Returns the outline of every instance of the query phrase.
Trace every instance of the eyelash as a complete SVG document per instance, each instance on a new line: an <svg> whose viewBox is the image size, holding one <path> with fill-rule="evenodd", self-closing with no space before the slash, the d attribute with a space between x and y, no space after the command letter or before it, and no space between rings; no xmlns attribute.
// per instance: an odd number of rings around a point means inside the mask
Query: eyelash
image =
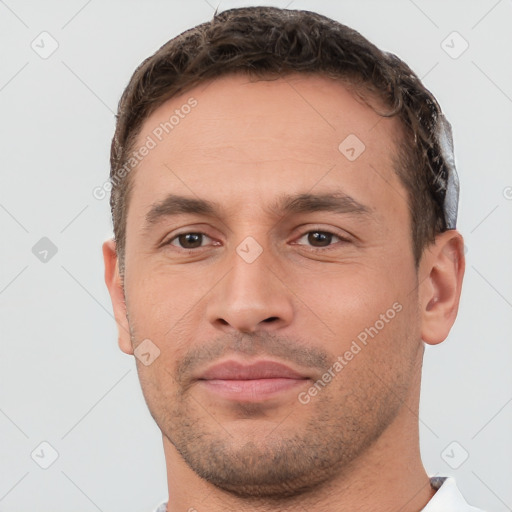
<svg viewBox="0 0 512 512"><path fill-rule="evenodd" d="M165 246L170 245L174 247L179 250L191 252L204 248L204 246L199 246L201 247L187 249L185 248L173 245L172 242L176 240L180 237L186 235L194 234L195 235L202 235L203 237L212 238L202 232L197 231L187 231L182 233L179 233L173 237L163 244ZM351 241L349 239L335 233L331 231L322 229L313 229L307 231L300 235L299 240L311 233L318 233L330 235L339 239L339 243L348 243ZM330 244L329 246L319 247L309 246L311 251L315 252L319 251L323 252L335 249L338 247L336 245ZM302 244L293 244L296 245L304 245Z"/></svg>
<svg viewBox="0 0 512 512"><path fill-rule="evenodd" d="M336 238L340 241L336 243L331 243L327 246L323 247L308 246L313 251L326 251L333 250L339 248L338 244L350 243L349 239L328 230L316 229L312 229L314 230L309 230L303 233L298 239L299 240L312 233L318 233L330 235ZM296 245L304 245L302 244L293 244Z"/></svg>

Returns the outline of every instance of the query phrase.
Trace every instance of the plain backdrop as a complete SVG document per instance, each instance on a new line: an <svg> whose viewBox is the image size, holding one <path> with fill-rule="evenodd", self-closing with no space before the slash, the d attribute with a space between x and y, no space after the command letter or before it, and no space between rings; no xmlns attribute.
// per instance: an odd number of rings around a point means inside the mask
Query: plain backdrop
<svg viewBox="0 0 512 512"><path fill-rule="evenodd" d="M137 65L173 36L212 17L215 7L214 0L108 0L28 1L0 0L0 215L1 231L0 314L0 511L146 512L167 498L165 465L160 434L147 409L140 390L133 358L119 352L109 296L103 281L102 242L112 235L108 198L97 200L91 191L108 180L110 145L118 99ZM391 1L273 1L266 4L318 11L356 29L381 48L397 54L409 64L438 99L453 126L457 164L461 185L459 225L466 242L467 267L459 316L446 342L426 349L419 421L423 462L430 475L454 475L468 502L492 512L512 511L512 373L510 369L512 357L512 154L512 4L510 0L452 1L401 0ZM255 3L220 1L219 10Z"/></svg>

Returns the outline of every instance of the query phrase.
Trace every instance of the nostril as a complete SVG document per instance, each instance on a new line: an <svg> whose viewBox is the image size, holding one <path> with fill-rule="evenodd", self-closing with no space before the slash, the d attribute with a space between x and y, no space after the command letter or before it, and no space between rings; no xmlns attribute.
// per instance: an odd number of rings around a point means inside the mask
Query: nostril
<svg viewBox="0 0 512 512"><path fill-rule="evenodd" d="M273 316L275 317L270 317L264 320L264 322L270 322L278 319L278 317L277 317Z"/></svg>

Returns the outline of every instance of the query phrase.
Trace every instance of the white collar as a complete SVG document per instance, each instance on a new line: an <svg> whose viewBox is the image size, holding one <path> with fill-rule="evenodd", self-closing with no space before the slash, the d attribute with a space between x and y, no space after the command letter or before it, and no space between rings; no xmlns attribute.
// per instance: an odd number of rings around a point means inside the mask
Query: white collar
<svg viewBox="0 0 512 512"><path fill-rule="evenodd" d="M435 476L430 478L431 485L437 490L434 496L420 512L483 512L482 510L471 506L467 503L457 487L454 477L439 477Z"/></svg>

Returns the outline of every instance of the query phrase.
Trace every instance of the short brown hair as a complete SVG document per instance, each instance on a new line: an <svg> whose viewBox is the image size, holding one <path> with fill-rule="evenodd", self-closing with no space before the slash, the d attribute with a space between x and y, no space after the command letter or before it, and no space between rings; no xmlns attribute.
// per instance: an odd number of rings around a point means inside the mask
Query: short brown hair
<svg viewBox="0 0 512 512"><path fill-rule="evenodd" d="M435 239L436 234L447 229L444 206L449 170L438 135L442 114L439 104L413 71L394 54L383 52L356 31L336 21L313 12L259 6L228 10L214 15L212 20L188 30L170 40L136 69L119 102L115 134L111 145L110 172L112 187L110 202L118 257L122 274L124 270L124 256L127 212L132 181L131 174L121 172L144 121L167 100L190 89L198 84L224 75L243 72L263 79L295 73L318 74L344 80L364 99L363 90L390 110L378 114L386 117L397 116L403 128L394 158L396 173L407 190L412 226L411 240L416 267L419 263L424 248Z"/></svg>

